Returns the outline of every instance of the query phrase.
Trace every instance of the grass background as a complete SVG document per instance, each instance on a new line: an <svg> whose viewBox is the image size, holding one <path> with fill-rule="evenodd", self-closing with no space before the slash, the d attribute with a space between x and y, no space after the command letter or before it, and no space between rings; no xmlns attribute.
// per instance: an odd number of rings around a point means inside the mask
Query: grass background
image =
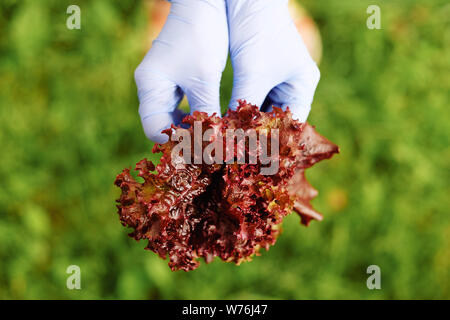
<svg viewBox="0 0 450 320"><path fill-rule="evenodd" d="M346 298L367 299L450 298L449 147L450 38L449 25L450 7L445 0L352 1L348 0L301 0L317 22L323 37L324 53L321 68L322 75L309 120L319 131L341 147L341 154L310 169L307 176L321 194L312 204L324 214L324 222L314 222L307 228L300 226L298 216L292 215L285 220L283 233L275 246L250 262L237 267L217 260L192 272L171 272L165 261L144 250L145 243L131 240L119 222L114 201L120 192L112 185L116 174L144 157L150 157L151 144L143 134L137 112L138 101L132 73L145 53L147 42L147 14L142 1L76 1L82 10L82 30L66 30L66 9L73 0L1 0L0 8L0 298L125 299L217 298L228 299L311 299ZM368 4L378 4L381 8L382 30L369 30L366 26ZM372 264L380 265L382 275L382 290L368 290L366 268ZM82 290L68 290L66 268L71 264L80 265ZM232 71L229 64L222 81L222 105L227 105L231 91Z"/></svg>

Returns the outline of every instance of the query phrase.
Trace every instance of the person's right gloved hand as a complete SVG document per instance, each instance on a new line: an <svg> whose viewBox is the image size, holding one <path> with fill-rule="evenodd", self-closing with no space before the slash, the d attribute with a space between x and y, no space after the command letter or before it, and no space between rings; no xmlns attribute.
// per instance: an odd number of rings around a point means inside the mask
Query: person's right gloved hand
<svg viewBox="0 0 450 320"><path fill-rule="evenodd" d="M242 99L259 107L264 111L270 111L272 106L284 108L289 107L295 119L304 122L308 116L316 87L320 77L320 72L308 52L288 10L288 0L227 0L227 11L230 37L230 51L234 74L234 82L232 96L229 107L233 110L238 106L237 100Z"/></svg>
<svg viewBox="0 0 450 320"><path fill-rule="evenodd" d="M170 13L162 30L144 59L135 71L135 77L140 103L139 112L145 133L149 139L159 143L167 142L167 136L160 132L174 124L179 124L185 114L177 108L185 93L190 106L190 112L197 110L211 114L215 112L220 116L220 103L219 96L221 76L226 64L228 49L228 31L225 0L172 0Z"/></svg>

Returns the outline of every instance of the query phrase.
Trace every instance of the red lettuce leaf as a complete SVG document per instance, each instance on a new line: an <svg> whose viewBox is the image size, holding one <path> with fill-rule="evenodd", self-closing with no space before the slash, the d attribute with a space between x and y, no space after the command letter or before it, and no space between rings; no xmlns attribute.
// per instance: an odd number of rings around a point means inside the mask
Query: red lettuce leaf
<svg viewBox="0 0 450 320"><path fill-rule="evenodd" d="M302 224L308 225L311 220L321 220L322 216L311 207L310 202L318 193L307 181L303 170L339 152L338 147L317 133L311 125L293 120L289 110L283 111L277 107L270 113L260 112L257 107L241 102L236 111L231 111L223 118L196 112L182 121L190 127L186 131L192 138L192 148L194 143L194 121L201 121L203 133L209 128L224 135L222 141L214 134L210 141L202 142L203 148L215 139L226 149L227 129L254 129L258 134L267 133L268 139L273 129L279 129L279 167L277 173L270 175L261 175L261 168L265 166L259 160L254 164L240 164L235 160L243 153L247 158L253 153L260 155L260 148L250 148L248 141L234 148L233 158L227 159L223 156L224 164L185 164L172 157L172 150L178 142L170 141L176 127L164 131L170 138L166 144L155 145L153 152L162 152L160 164L156 167L145 159L136 164L136 169L143 182L137 182L126 169L116 177L115 183L123 191L118 201L118 212L122 224L135 230L129 235L137 240L148 239L148 244L146 248L153 251L163 258L169 257L171 269L188 271L197 268L201 257L208 263L216 257L238 264L250 260L253 255L258 255L260 248L267 248L275 243L284 217L294 211L300 215ZM235 159L231 164L224 162Z"/></svg>

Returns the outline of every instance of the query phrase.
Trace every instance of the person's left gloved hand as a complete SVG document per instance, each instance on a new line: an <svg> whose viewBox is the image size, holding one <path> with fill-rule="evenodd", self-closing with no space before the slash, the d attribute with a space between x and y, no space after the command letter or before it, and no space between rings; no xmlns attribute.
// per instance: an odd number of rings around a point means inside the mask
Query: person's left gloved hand
<svg viewBox="0 0 450 320"><path fill-rule="evenodd" d="M293 22L288 9L288 0L227 0L228 21L230 36L230 51L234 74L234 83L231 101L229 106L233 111L238 105L237 99L242 99L259 107L264 111L270 111L272 106L280 107L284 109L288 106L293 114L294 118L302 122L307 120L316 87L320 77L320 73L315 63L310 56Z"/></svg>
<svg viewBox="0 0 450 320"><path fill-rule="evenodd" d="M179 124L185 114L176 108L186 93L191 113L196 110L202 111L211 114L215 112L220 116L220 106L219 93L221 76L226 64L228 49L228 31L225 0L172 0L171 10L163 29L142 62L135 71L135 77L140 102L139 113L146 136L151 140L161 143L167 141L167 136L160 133L164 129L169 128L172 123Z"/></svg>

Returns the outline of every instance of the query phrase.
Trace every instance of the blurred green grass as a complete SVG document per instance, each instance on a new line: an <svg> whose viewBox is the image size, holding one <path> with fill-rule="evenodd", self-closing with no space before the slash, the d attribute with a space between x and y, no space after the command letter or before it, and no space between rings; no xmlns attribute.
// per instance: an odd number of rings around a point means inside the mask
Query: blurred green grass
<svg viewBox="0 0 450 320"><path fill-rule="evenodd" d="M449 25L450 7L446 1L377 1L382 13L382 30L366 29L366 7L374 1L302 0L318 24L323 37L324 53L321 69L322 75L309 120L319 131L341 147L341 154L318 165L308 172L308 178L321 193L313 205L324 214L325 221L303 228L297 216L289 215L283 226L284 231L276 245L252 262L237 266L217 261L189 273L169 271L167 262L144 250L145 243L131 240L119 222L114 201L120 192L113 185L115 175L144 157L150 157L151 144L144 138L137 112L138 100L132 73L146 52L147 14L141 1L76 1L82 11L82 30L72 31L65 29L66 9L73 2L64 0L4 0L0 4L0 183L0 298L120 299L216 299L281 299L355 298L362 299L450 298L449 147L450 38ZM71 264L80 265L82 290L67 290L65 269ZM382 274L382 290L368 290L366 268L372 264L380 265ZM228 64L222 83L222 105L226 106L231 92L232 70Z"/></svg>

